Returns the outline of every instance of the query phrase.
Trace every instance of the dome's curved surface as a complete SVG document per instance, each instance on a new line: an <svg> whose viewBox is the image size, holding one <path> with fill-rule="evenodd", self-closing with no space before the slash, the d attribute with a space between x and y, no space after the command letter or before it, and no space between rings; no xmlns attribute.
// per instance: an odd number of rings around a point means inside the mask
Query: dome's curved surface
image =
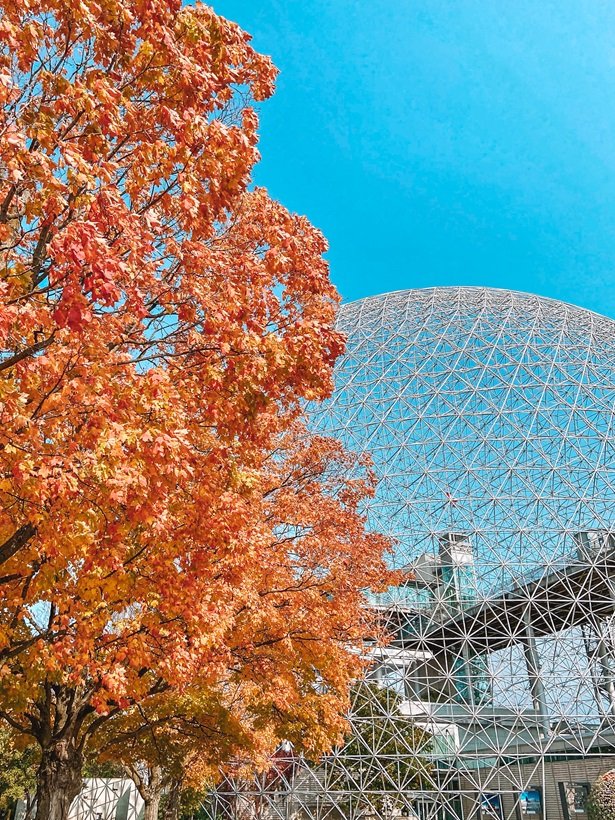
<svg viewBox="0 0 615 820"><path fill-rule="evenodd" d="M615 527L615 437L613 430L615 399L615 322L583 309L529 294L484 288L454 287L402 291L364 299L341 306L338 325L347 335L347 350L336 370L336 393L318 415L318 423L342 439L350 449L371 453L379 480L378 491L368 510L370 526L398 538L397 563L404 564L431 548L441 532L452 531L469 534L482 567L477 593L489 592L576 550L576 533Z"/></svg>

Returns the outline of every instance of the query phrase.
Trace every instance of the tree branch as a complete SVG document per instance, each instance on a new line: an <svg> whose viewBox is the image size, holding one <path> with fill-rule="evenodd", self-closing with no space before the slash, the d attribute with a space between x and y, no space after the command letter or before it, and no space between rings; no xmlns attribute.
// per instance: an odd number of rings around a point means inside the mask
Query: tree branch
<svg viewBox="0 0 615 820"><path fill-rule="evenodd" d="M27 523L21 527L8 539L0 547L0 565L6 562L36 534L37 528L32 523Z"/></svg>
<svg viewBox="0 0 615 820"><path fill-rule="evenodd" d="M1 362L0 363L0 372L10 368L19 362L45 349L53 340L54 335L53 332L51 336L41 341L35 343L9 358Z"/></svg>

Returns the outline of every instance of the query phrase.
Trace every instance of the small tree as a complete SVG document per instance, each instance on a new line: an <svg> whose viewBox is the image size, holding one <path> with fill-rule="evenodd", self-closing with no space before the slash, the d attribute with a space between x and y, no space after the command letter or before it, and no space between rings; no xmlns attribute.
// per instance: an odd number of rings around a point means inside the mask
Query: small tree
<svg viewBox="0 0 615 820"><path fill-rule="evenodd" d="M36 789L36 775L38 764L38 748L33 744L23 745L24 738L15 737L15 733L5 727L0 727L0 813L11 811L18 800L24 800L25 810L24 820L29 820L32 814Z"/></svg>
<svg viewBox="0 0 615 820"><path fill-rule="evenodd" d="M588 802L588 816L589 820L615 820L615 768L605 773L598 777L591 787Z"/></svg>
<svg viewBox="0 0 615 820"><path fill-rule="evenodd" d="M226 705L211 692L194 684L181 695L170 692L117 715L108 722L97 738L100 749L98 759L117 766L132 779L144 803L144 820L156 820L161 802L166 793L165 818L177 820L183 790L189 785L201 785L216 768L219 762L243 752L255 754L254 741L259 739L258 733L252 735L246 731L245 720L239 719L239 699L234 697L234 703Z"/></svg>
<svg viewBox="0 0 615 820"><path fill-rule="evenodd" d="M400 807L400 800L409 798L408 792L433 788L432 767L428 756L432 749L431 735L415 725L412 719L401 714L400 709L402 698L392 690L363 680L353 688L351 695L352 703L350 717L351 732L343 745L326 763L326 787L338 806L343 807L348 815L367 810L381 815Z"/></svg>

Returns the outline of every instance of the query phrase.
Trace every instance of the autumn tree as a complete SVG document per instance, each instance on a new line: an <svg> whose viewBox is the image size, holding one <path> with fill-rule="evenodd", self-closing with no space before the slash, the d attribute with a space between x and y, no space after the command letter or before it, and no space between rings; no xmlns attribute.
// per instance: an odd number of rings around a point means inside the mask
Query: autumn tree
<svg viewBox="0 0 615 820"><path fill-rule="evenodd" d="M254 52L245 33L204 5L182 6L178 0L0 0L0 566L0 713L15 731L34 736L40 747L37 819L63 819L80 786L84 749L109 718L162 693L184 689L197 674L215 690L231 671L253 682L274 676L283 709L320 717L311 744L325 746L340 730L347 683L358 672L358 648L366 628L360 588L374 586L383 574L383 539L365 533L359 507L369 488L334 443L311 438L299 424L303 401L323 399L331 390L331 368L343 345L334 325L337 295L328 278L323 237L303 218L289 213L262 189L250 189L250 173L258 157L255 103L272 94L275 72L270 60ZM276 703L255 698L253 708L264 713Z"/></svg>
<svg viewBox="0 0 615 820"><path fill-rule="evenodd" d="M221 761L248 756L252 762L260 753L258 746L263 740L262 733L250 731L240 710L237 697L230 698L226 704L209 692L192 685L188 692L165 694L117 715L109 721L97 738L99 761L111 761L132 779L144 803L144 820L155 820L158 816L161 799L166 795L165 818L177 820L183 790L192 787L202 788L214 780Z"/></svg>

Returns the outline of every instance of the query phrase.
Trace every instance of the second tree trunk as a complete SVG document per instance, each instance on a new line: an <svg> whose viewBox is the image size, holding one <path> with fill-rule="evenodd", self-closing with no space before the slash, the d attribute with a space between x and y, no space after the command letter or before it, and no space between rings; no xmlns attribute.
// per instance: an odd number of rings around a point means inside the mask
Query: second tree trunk
<svg viewBox="0 0 615 820"><path fill-rule="evenodd" d="M81 753L68 741L59 741L43 749L42 757L38 772L38 781L36 811L36 820L67 820L70 807L73 801L80 791L82 784L82 778L81 774L83 762Z"/></svg>

